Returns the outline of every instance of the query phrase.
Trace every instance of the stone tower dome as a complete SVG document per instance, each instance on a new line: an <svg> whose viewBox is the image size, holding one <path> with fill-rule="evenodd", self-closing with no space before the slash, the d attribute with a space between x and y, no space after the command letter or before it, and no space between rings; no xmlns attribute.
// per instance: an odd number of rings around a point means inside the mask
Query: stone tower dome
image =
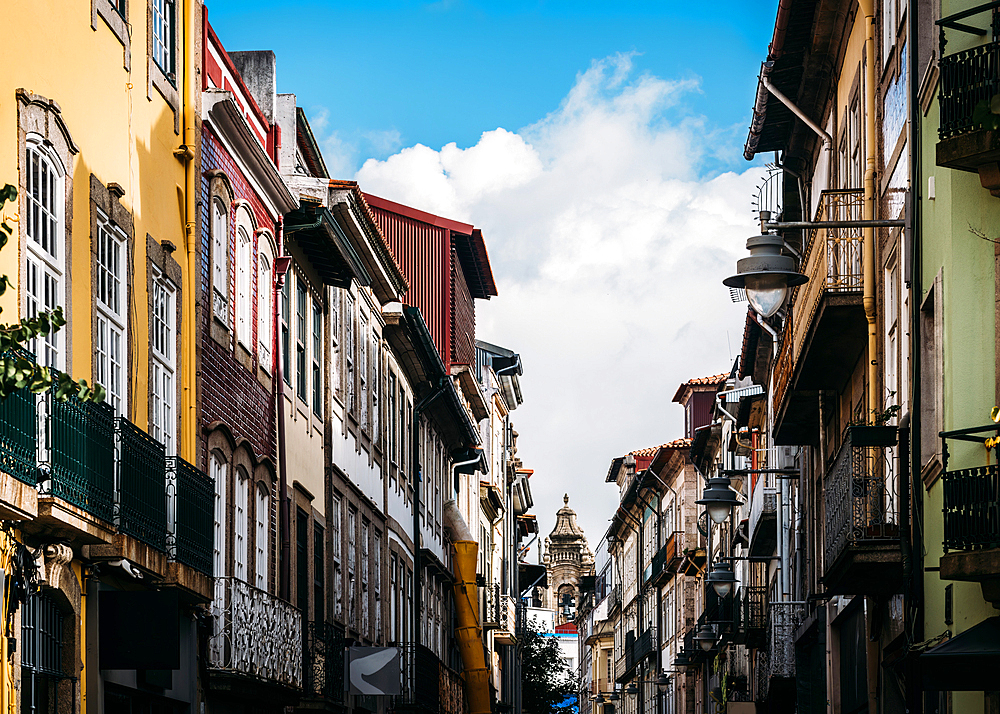
<svg viewBox="0 0 1000 714"><path fill-rule="evenodd" d="M568 505L569 497L567 493L564 497L564 506L557 511L555 526L545 541L543 562L547 570L548 585L543 598L543 606L556 610L556 625L573 621L580 595L580 582L582 577L594 574L594 557L589 547L582 528L576 523L576 513Z"/></svg>

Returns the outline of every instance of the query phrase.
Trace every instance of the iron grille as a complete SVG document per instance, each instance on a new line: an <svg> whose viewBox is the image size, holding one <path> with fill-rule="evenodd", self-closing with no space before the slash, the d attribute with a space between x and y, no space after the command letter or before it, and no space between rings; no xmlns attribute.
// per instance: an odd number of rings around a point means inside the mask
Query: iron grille
<svg viewBox="0 0 1000 714"><path fill-rule="evenodd" d="M482 621L484 629L493 629L499 627L501 622L500 611L500 585L496 583L492 583L483 587L482 592Z"/></svg>
<svg viewBox="0 0 1000 714"><path fill-rule="evenodd" d="M939 62L940 78L940 89L939 93L940 115L939 138L945 139L975 130L980 127L973 123L973 112L980 102L989 102L992 97L1000 92L1000 42L994 41L983 45L942 57Z"/></svg>
<svg viewBox="0 0 1000 714"><path fill-rule="evenodd" d="M985 466L945 472L943 476L944 546L945 552L952 550L966 551L975 549L1000 547L1000 470L996 464Z"/></svg>
<svg viewBox="0 0 1000 714"><path fill-rule="evenodd" d="M405 643L400 647L403 660L402 675L402 696L395 697L397 710L415 710L447 714L461 714L465 711L463 688L460 675L446 665L427 647L413 643Z"/></svg>
<svg viewBox="0 0 1000 714"><path fill-rule="evenodd" d="M214 543L214 482L209 476L179 457L173 456L166 459L166 475L168 506L168 525L167 546L171 559L189 566L207 575L211 575Z"/></svg>
<svg viewBox="0 0 1000 714"><path fill-rule="evenodd" d="M229 671L301 689L303 677L302 649L303 629L301 613L291 605L268 593L233 577L215 577L215 599L213 603L214 629L209 645L209 666L215 669Z"/></svg>
<svg viewBox="0 0 1000 714"><path fill-rule="evenodd" d="M9 394L6 398L0 400L0 470L26 484L34 486L37 482L37 433L36 396L27 389L18 389Z"/></svg>
<svg viewBox="0 0 1000 714"><path fill-rule="evenodd" d="M106 403L84 402L73 396L65 401L56 400L49 394L45 401L50 413L48 441L51 472L40 490L43 494L56 496L105 521L112 521L114 514L114 417L112 408Z"/></svg>
<svg viewBox="0 0 1000 714"><path fill-rule="evenodd" d="M770 602L769 607L770 618L769 647L769 672L771 677L790 678L795 677L795 660L794 633L802 619L802 607L800 603L794 602Z"/></svg>
<svg viewBox="0 0 1000 714"><path fill-rule="evenodd" d="M61 677L66 677L62 665L63 626L64 615L51 597L44 593L34 593L27 598L22 616L21 636L22 644L21 665L34 672Z"/></svg>
<svg viewBox="0 0 1000 714"><path fill-rule="evenodd" d="M344 659L345 639L343 627L325 622L310 622L305 624L305 634L303 652L304 674L304 688L307 694L326 698L337 703L342 703L344 698Z"/></svg>
<svg viewBox="0 0 1000 714"><path fill-rule="evenodd" d="M167 501L165 448L163 444L136 427L125 418L119 416L117 420L116 443L118 451L118 478L115 507L115 522L121 532L132 536L161 551L167 551Z"/></svg>
<svg viewBox="0 0 1000 714"><path fill-rule="evenodd" d="M892 475L892 465L883 447L853 446L849 428L848 433L826 480L825 494L826 528L825 561L828 571L849 546L866 541L890 541L898 538L898 526L895 521L897 506Z"/></svg>

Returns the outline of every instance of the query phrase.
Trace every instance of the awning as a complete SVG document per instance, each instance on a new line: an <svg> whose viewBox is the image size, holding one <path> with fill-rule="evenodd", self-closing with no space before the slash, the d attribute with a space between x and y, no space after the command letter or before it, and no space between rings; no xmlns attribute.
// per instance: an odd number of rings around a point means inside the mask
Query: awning
<svg viewBox="0 0 1000 714"><path fill-rule="evenodd" d="M981 691L996 688L996 672L1000 671L1000 617L993 617L983 621L949 640L927 651L919 657L923 689L933 691Z"/></svg>
<svg viewBox="0 0 1000 714"><path fill-rule="evenodd" d="M371 280L356 251L328 209L318 204L302 203L299 208L285 215L284 235L286 239L298 245L319 274L320 278L324 284L342 288L349 288L353 279L363 286L369 285Z"/></svg>

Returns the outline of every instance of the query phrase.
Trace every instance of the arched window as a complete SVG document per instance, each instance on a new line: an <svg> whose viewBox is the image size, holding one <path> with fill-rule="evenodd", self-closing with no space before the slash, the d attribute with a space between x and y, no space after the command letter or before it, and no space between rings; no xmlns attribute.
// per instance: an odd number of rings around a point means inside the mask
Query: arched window
<svg viewBox="0 0 1000 714"><path fill-rule="evenodd" d="M226 518L226 503L227 463L219 453L212 453L210 460L210 475L213 480L215 488L214 509L213 575L217 578L223 578L226 574L225 552Z"/></svg>
<svg viewBox="0 0 1000 714"><path fill-rule="evenodd" d="M251 315L253 301L252 296L252 244L253 226L250 214L244 205L237 210L236 259L236 292L234 297L237 340L249 351L253 350Z"/></svg>
<svg viewBox="0 0 1000 714"><path fill-rule="evenodd" d="M271 361L273 313L273 280L272 267L273 263L272 252L267 236L261 236L259 243L258 272L258 355L260 365L270 372L272 368Z"/></svg>
<svg viewBox="0 0 1000 714"><path fill-rule="evenodd" d="M249 478L241 466L236 468L235 492L234 576L240 580L247 582L248 527Z"/></svg>
<svg viewBox="0 0 1000 714"><path fill-rule="evenodd" d="M255 543L256 553L256 587L263 590L267 589L269 544L270 494L268 489L264 483L258 483L256 491L255 517L256 523Z"/></svg>
<svg viewBox="0 0 1000 714"><path fill-rule="evenodd" d="M41 143L40 137L29 137L26 144L24 180L25 207L26 215L24 221L26 241L25 306L25 317L35 317L40 312L54 309L64 302L64 265L65 235L64 212L65 196L63 164ZM30 347L41 364L62 369L65 362L63 330L31 340Z"/></svg>
<svg viewBox="0 0 1000 714"><path fill-rule="evenodd" d="M228 261L228 212L222 200L216 199L212 201L212 211L213 305L214 316L228 326L229 322L229 284Z"/></svg>

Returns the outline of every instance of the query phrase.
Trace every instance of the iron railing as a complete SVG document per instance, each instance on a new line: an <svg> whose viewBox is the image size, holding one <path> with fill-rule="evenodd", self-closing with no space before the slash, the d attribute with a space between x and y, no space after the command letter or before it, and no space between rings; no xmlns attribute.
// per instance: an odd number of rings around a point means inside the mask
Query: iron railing
<svg viewBox="0 0 1000 714"><path fill-rule="evenodd" d="M939 138L943 140L978 129L980 125L974 123L973 116L977 105L983 102L989 103L992 97L1000 93L1000 42L994 41L989 43L941 57L939 62L940 80L939 100L940 110Z"/></svg>
<svg viewBox="0 0 1000 714"><path fill-rule="evenodd" d="M482 625L484 629L494 629L500 626L500 585L497 583L487 583L482 589Z"/></svg>
<svg viewBox="0 0 1000 714"><path fill-rule="evenodd" d="M18 389L9 394L6 398L0 400L0 470L21 482L33 486L37 484L37 435L36 396L27 389Z"/></svg>
<svg viewBox="0 0 1000 714"><path fill-rule="evenodd" d="M341 626L325 622L309 622L305 624L303 646L304 688L306 695L322 697L336 703L343 703L345 689L344 672L345 642L344 630Z"/></svg>
<svg viewBox="0 0 1000 714"><path fill-rule="evenodd" d="M460 674L447 666L427 647L414 643L405 643L400 647L403 660L402 675L402 696L394 697L396 710L415 710L445 714L461 714L465 711L464 692Z"/></svg>
<svg viewBox="0 0 1000 714"><path fill-rule="evenodd" d="M825 563L828 571L848 547L866 542L891 541L898 538L897 505L891 462L884 447L856 446L852 443L851 430L848 429L840 450L827 476L825 487L825 512L826 518Z"/></svg>
<svg viewBox="0 0 1000 714"><path fill-rule="evenodd" d="M771 602L768 607L770 619L769 645L769 673L771 677L791 678L795 677L795 658L794 635L796 629L802 620L803 610L802 604L797 602Z"/></svg>
<svg viewBox="0 0 1000 714"><path fill-rule="evenodd" d="M758 548L754 548L754 542L761 521L766 518L776 518L777 510L778 490L775 485L776 481L774 474L761 474L754 485L752 490L748 526L751 553L757 555L770 555L770 553L757 552Z"/></svg>
<svg viewBox="0 0 1000 714"><path fill-rule="evenodd" d="M116 445L118 454L115 508L115 522L121 532L132 536L161 551L167 551L167 491L165 446L124 418L120 416L117 420Z"/></svg>
<svg viewBox="0 0 1000 714"><path fill-rule="evenodd" d="M41 464L44 482L40 484L42 494L56 496L98 518L111 522L114 516L114 487L115 435L113 411L109 404L82 401L73 395L65 401L55 400L50 393L44 400L50 419L42 419L48 426L46 460Z"/></svg>
<svg viewBox="0 0 1000 714"><path fill-rule="evenodd" d="M226 671L299 689L303 682L303 625L300 611L277 597L233 577L216 577L215 582L215 599L213 603L214 627L209 646L209 666L216 670Z"/></svg>
<svg viewBox="0 0 1000 714"><path fill-rule="evenodd" d="M168 513L168 527L167 542L168 552L172 560L189 566L207 575L212 575L214 539L214 482L209 476L179 457L174 456L166 458L166 474Z"/></svg>
<svg viewBox="0 0 1000 714"><path fill-rule="evenodd" d="M1000 547L1000 470L996 464L945 472L943 476L944 552L951 550L965 551Z"/></svg>

